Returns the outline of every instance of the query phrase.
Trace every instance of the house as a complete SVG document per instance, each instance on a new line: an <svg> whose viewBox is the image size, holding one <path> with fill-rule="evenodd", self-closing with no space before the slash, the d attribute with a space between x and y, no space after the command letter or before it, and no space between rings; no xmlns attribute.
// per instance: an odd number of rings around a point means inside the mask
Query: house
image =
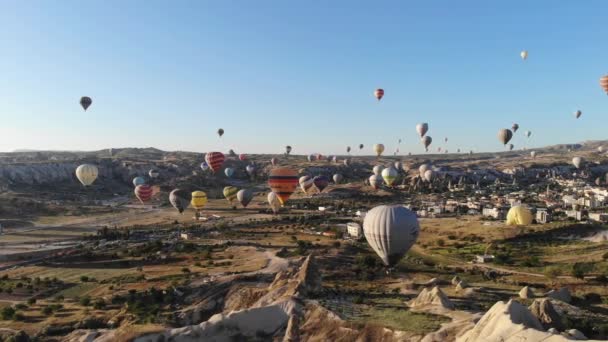
<svg viewBox="0 0 608 342"><path fill-rule="evenodd" d="M608 222L608 213L589 213L588 215L590 220L597 222L601 222L604 223Z"/></svg>
<svg viewBox="0 0 608 342"><path fill-rule="evenodd" d="M577 221L581 221L582 219L582 211L578 210L566 210L566 216L570 218L574 218Z"/></svg>
<svg viewBox="0 0 608 342"><path fill-rule="evenodd" d="M482 216L487 217L491 217L498 220L502 220L506 218L506 214L505 211L500 208L495 207L493 208L483 208L482 212Z"/></svg>
<svg viewBox="0 0 608 342"><path fill-rule="evenodd" d="M494 255L491 255L486 254L482 255L476 255L475 258L475 262L478 263L485 263L492 262L494 259Z"/></svg>
<svg viewBox="0 0 608 342"><path fill-rule="evenodd" d="M322 233L322 235L327 237L336 238L337 236L336 232L332 231L326 231Z"/></svg>
<svg viewBox="0 0 608 342"><path fill-rule="evenodd" d="M536 213L536 219L537 223L542 224L544 224L550 222L551 216L545 208L539 208Z"/></svg>
<svg viewBox="0 0 608 342"><path fill-rule="evenodd" d="M349 236L356 239L360 238L363 234L363 231L361 225L355 222L351 222L347 223L347 232Z"/></svg>
<svg viewBox="0 0 608 342"><path fill-rule="evenodd" d="M180 236L180 238L184 240L188 240L192 239L192 235L188 233L181 233Z"/></svg>

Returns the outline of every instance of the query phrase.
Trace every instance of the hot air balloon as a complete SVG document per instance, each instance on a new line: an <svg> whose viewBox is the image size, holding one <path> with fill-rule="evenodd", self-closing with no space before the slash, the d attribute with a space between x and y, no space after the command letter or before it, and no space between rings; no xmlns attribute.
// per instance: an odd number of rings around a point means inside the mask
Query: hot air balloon
<svg viewBox="0 0 608 342"><path fill-rule="evenodd" d="M533 218L532 214L529 209L522 206L514 206L507 212L506 225L531 225Z"/></svg>
<svg viewBox="0 0 608 342"><path fill-rule="evenodd" d="M248 158L247 157L245 154L239 154L239 160L244 161Z"/></svg>
<svg viewBox="0 0 608 342"><path fill-rule="evenodd" d="M85 111L87 110L92 103L92 99L91 98L87 96L82 96L80 100L80 104Z"/></svg>
<svg viewBox="0 0 608 342"><path fill-rule="evenodd" d="M150 178L155 178L159 177L160 174L158 170L154 169L149 170L149 174L148 172Z"/></svg>
<svg viewBox="0 0 608 342"><path fill-rule="evenodd" d="M514 145L512 144L510 144L508 145L509 151L512 151L514 147Z"/></svg>
<svg viewBox="0 0 608 342"><path fill-rule="evenodd" d="M226 169L225 167L225 172L224 172L227 177L230 178L232 177L235 171L233 168L227 167Z"/></svg>
<svg viewBox="0 0 608 342"><path fill-rule="evenodd" d="M293 148L289 145L288 144L285 148L287 156L288 155L291 153L292 149Z"/></svg>
<svg viewBox="0 0 608 342"><path fill-rule="evenodd" d="M308 191L314 184L313 178L307 175L300 177L298 181L300 186L304 193L308 193Z"/></svg>
<svg viewBox="0 0 608 342"><path fill-rule="evenodd" d="M497 136L499 141L504 145L506 145L511 139L513 134L512 133L509 129L500 129L498 132Z"/></svg>
<svg viewBox="0 0 608 342"><path fill-rule="evenodd" d="M321 192L328 186L329 182L329 178L323 175L319 175L313 178L313 182L316 188Z"/></svg>
<svg viewBox="0 0 608 342"><path fill-rule="evenodd" d="M580 157L575 157L572 160L572 164L579 170L583 163L583 159Z"/></svg>
<svg viewBox="0 0 608 342"><path fill-rule="evenodd" d="M223 153L219 152L208 152L205 157L205 160L207 164L211 169L214 173L221 169L221 165L222 166L225 159L225 157Z"/></svg>
<svg viewBox="0 0 608 342"><path fill-rule="evenodd" d="M424 175L427 170L430 169L430 165L426 164L423 164L419 166L419 174L421 178L424 178Z"/></svg>
<svg viewBox="0 0 608 342"><path fill-rule="evenodd" d="M75 173L77 178L84 186L88 186L92 184L96 180L98 176L98 170L97 166L90 164L82 164L76 168Z"/></svg>
<svg viewBox="0 0 608 342"><path fill-rule="evenodd" d="M322 154L318 153L317 155L316 153L315 159L319 161L321 161L325 158L324 157Z"/></svg>
<svg viewBox="0 0 608 342"><path fill-rule="evenodd" d="M270 207L275 215L279 211L281 206L281 202L277 194L273 192L270 192L268 195L267 199Z"/></svg>
<svg viewBox="0 0 608 342"><path fill-rule="evenodd" d="M461 149L459 149L461 148L457 149L457 153L461 153Z"/></svg>
<svg viewBox="0 0 608 342"><path fill-rule="evenodd" d="M276 158L271 158L271 162L272 166L276 166L278 161L278 159Z"/></svg>
<svg viewBox="0 0 608 342"><path fill-rule="evenodd" d="M527 130L529 131L525 131L525 133L524 133L527 138L529 138L531 135L532 134L531 131Z"/></svg>
<svg viewBox="0 0 608 342"><path fill-rule="evenodd" d="M380 88L379 88L374 91L374 96L378 99L376 100L380 101L384 95L384 90Z"/></svg>
<svg viewBox="0 0 608 342"><path fill-rule="evenodd" d="M428 130L428 124L426 123L420 123L416 125L416 130L419 135L421 138L424 137Z"/></svg>
<svg viewBox="0 0 608 342"><path fill-rule="evenodd" d="M348 145L346 149L347 153L350 153L351 149L350 145L349 147Z"/></svg>
<svg viewBox="0 0 608 342"><path fill-rule="evenodd" d="M144 177L138 176L139 177L135 177L132 181L133 185L136 187L138 186L146 183L146 181Z"/></svg>
<svg viewBox="0 0 608 342"><path fill-rule="evenodd" d="M416 242L420 230L418 220L415 213L400 205L383 205L371 209L366 215L363 225L364 234L368 243L381 259L386 266L394 266Z"/></svg>
<svg viewBox="0 0 608 342"><path fill-rule="evenodd" d="M349 165L350 167L351 162L350 158L345 158L343 161L344 166L348 167Z"/></svg>
<svg viewBox="0 0 608 342"><path fill-rule="evenodd" d="M385 167L381 165L377 165L375 166L374 166L373 170L373 174L379 176L380 176L384 168Z"/></svg>
<svg viewBox="0 0 608 342"><path fill-rule="evenodd" d="M360 150L364 148L364 145L362 144L360 144L359 147Z"/></svg>
<svg viewBox="0 0 608 342"><path fill-rule="evenodd" d="M344 177L340 174L334 174L333 176L333 180L335 184L340 184L342 182L343 178Z"/></svg>
<svg viewBox="0 0 608 342"><path fill-rule="evenodd" d="M425 148L425 149L428 153L428 148L432 142L432 138L429 136L425 136L421 138L421 142Z"/></svg>
<svg viewBox="0 0 608 342"><path fill-rule="evenodd" d="M237 188L233 186L225 186L223 190L223 194L227 201L228 200L231 204L236 198L237 192L239 191L238 188Z"/></svg>
<svg viewBox="0 0 608 342"><path fill-rule="evenodd" d="M384 181L386 185L390 187L394 182L398 175L398 172L392 167L388 167L383 170L381 174Z"/></svg>
<svg viewBox="0 0 608 342"><path fill-rule="evenodd" d="M142 204L148 201L152 196L154 192L153 188L150 185L146 184L141 184L136 186L134 192L136 196L140 201Z"/></svg>
<svg viewBox="0 0 608 342"><path fill-rule="evenodd" d="M402 169L403 167L402 162L398 161L395 161L393 165L394 165L394 167L397 171Z"/></svg>
<svg viewBox="0 0 608 342"><path fill-rule="evenodd" d="M271 170L268 178L268 182L270 187L273 192L275 192L281 201L282 204L284 204L295 190L298 184L298 179L297 172L291 169L287 168L276 168Z"/></svg>
<svg viewBox="0 0 608 342"><path fill-rule="evenodd" d="M608 75L604 75L604 76L600 78L600 85L604 91L608 94Z"/></svg>
<svg viewBox="0 0 608 342"><path fill-rule="evenodd" d="M373 147L374 152L375 152L378 157L382 154L385 148L383 144L375 144Z"/></svg>
<svg viewBox="0 0 608 342"><path fill-rule="evenodd" d="M437 150L437 152L441 152L442 148L440 147L438 147Z"/></svg>
<svg viewBox="0 0 608 342"><path fill-rule="evenodd" d="M193 191L191 195L192 199L191 200L191 205L194 209L198 211L203 209L205 206L207 202L207 196L205 192L201 191Z"/></svg>
<svg viewBox="0 0 608 342"><path fill-rule="evenodd" d="M224 129L220 128L217 130L217 133L220 138L222 137L224 133Z"/></svg>
<svg viewBox="0 0 608 342"><path fill-rule="evenodd" d="M382 179L380 175L375 175L375 174L369 177L369 179L370 187L371 185L373 189L377 189L381 186L382 182Z"/></svg>
<svg viewBox="0 0 608 342"><path fill-rule="evenodd" d="M531 151L530 154L531 158L534 159L536 155L536 152L535 151Z"/></svg>
<svg viewBox="0 0 608 342"><path fill-rule="evenodd" d="M444 139L445 144L446 143L448 142L448 138L446 136Z"/></svg>
<svg viewBox="0 0 608 342"><path fill-rule="evenodd" d="M174 189L169 196L169 200L172 206L176 208L180 214L185 210L189 206L191 199L191 194L184 190L178 189Z"/></svg>
<svg viewBox="0 0 608 342"><path fill-rule="evenodd" d="M253 176L255 174L256 168L255 166L250 164L246 166L246 172L247 172L249 176Z"/></svg>
<svg viewBox="0 0 608 342"><path fill-rule="evenodd" d="M423 177L424 179L425 180L430 183L431 182L432 182L434 174L433 170L426 170Z"/></svg>
<svg viewBox="0 0 608 342"><path fill-rule="evenodd" d="M202 162L200 165L201 169L204 171L208 170L209 169L209 165L205 162Z"/></svg>
<svg viewBox="0 0 608 342"><path fill-rule="evenodd" d="M512 132L514 133L518 130L519 126L517 123L513 123L512 128Z"/></svg>
<svg viewBox="0 0 608 342"><path fill-rule="evenodd" d="M238 192L236 196L240 204L245 208L246 208L253 198L253 193L251 190L247 189L243 189L239 191Z"/></svg>
<svg viewBox="0 0 608 342"><path fill-rule="evenodd" d="M338 160L337 156L332 156L331 160L333 161L331 162L337 163L338 161Z"/></svg>
<svg viewBox="0 0 608 342"><path fill-rule="evenodd" d="M308 155L307 159L309 162L313 162L315 160L315 156L313 154L309 154L311 155Z"/></svg>
<svg viewBox="0 0 608 342"><path fill-rule="evenodd" d="M602 153L604 150L603 146L598 146L597 150L598 150L599 153Z"/></svg>
<svg viewBox="0 0 608 342"><path fill-rule="evenodd" d="M524 50L520 52L520 57L523 59L521 60L526 60L528 56L528 51Z"/></svg>
<svg viewBox="0 0 608 342"><path fill-rule="evenodd" d="M574 113L575 118L577 119L582 115L582 111L578 110Z"/></svg>

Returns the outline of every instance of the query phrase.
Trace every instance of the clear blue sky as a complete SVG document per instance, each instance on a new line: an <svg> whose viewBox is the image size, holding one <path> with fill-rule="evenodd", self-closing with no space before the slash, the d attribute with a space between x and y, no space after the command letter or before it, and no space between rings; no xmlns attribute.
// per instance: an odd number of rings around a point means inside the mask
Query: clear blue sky
<svg viewBox="0 0 608 342"><path fill-rule="evenodd" d="M533 131L528 147L607 138L608 99L599 86L598 78L608 72L607 0L576 1L351 1L263 1L143 1L36 1L8 0L0 1L0 152L19 148L92 150L110 147L156 147L168 150L206 151L221 148L247 153L281 153L287 143L294 147L293 153L344 153L346 145L366 144L366 154L377 141L385 144L390 155L402 137L401 154L423 152L414 128L417 122L428 121L434 148L488 151L503 149L496 139L497 130L518 122L521 128L512 142L518 147L524 146L523 130ZM77 103L82 95L92 96L94 103L86 114ZM386 96L379 104L371 95L376 87L385 88ZM227 132L220 141L214 132L221 126ZM530 56L524 63L518 55L525 48ZM575 121L572 112L581 108L583 116Z"/></svg>

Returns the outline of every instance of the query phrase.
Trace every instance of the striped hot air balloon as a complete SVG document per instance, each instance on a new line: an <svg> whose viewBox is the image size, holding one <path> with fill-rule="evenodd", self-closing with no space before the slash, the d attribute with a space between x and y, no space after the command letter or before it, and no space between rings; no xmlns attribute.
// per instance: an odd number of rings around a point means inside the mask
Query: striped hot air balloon
<svg viewBox="0 0 608 342"><path fill-rule="evenodd" d="M294 192L298 184L298 180L297 171L287 168L281 167L283 168L277 168L270 171L268 182L272 192L276 193L282 203L284 204Z"/></svg>
<svg viewBox="0 0 608 342"><path fill-rule="evenodd" d="M146 184L141 184L136 186L134 192L136 196L140 201L142 204L146 202L152 197L154 192L152 187L150 185Z"/></svg>
<svg viewBox="0 0 608 342"><path fill-rule="evenodd" d="M202 210L205 206L207 202L207 196L205 192L201 191L196 191L192 192L191 206L196 210Z"/></svg>
<svg viewBox="0 0 608 342"><path fill-rule="evenodd" d="M329 179L328 177L323 175L320 175L313 178L313 182L316 188L321 192L327 187L329 183Z"/></svg>
<svg viewBox="0 0 608 342"><path fill-rule="evenodd" d="M379 88L374 91L374 95L377 99L379 101L383 98L384 94L384 90L381 88Z"/></svg>
<svg viewBox="0 0 608 342"><path fill-rule="evenodd" d="M225 157L223 153L219 152L208 152L205 157L205 160L207 164L211 169L214 173L221 169L221 165L222 166L225 159Z"/></svg>
<svg viewBox="0 0 608 342"><path fill-rule="evenodd" d="M604 76L600 78L600 85L604 91L608 94L608 75L604 75Z"/></svg>
<svg viewBox="0 0 608 342"><path fill-rule="evenodd" d="M224 197L231 203L236 199L237 192L239 191L238 188L237 188L233 186L226 186L228 187L224 187L223 192Z"/></svg>
<svg viewBox="0 0 608 342"><path fill-rule="evenodd" d="M299 178L299 184L304 193L307 193L310 188L314 185L313 178L307 175L306 175Z"/></svg>

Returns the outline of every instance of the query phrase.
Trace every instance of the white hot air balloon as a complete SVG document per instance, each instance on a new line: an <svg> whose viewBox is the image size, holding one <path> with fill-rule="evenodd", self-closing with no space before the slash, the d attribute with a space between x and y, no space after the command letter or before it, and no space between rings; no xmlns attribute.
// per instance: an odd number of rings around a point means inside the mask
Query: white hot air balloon
<svg viewBox="0 0 608 342"><path fill-rule="evenodd" d="M373 169L373 174L377 176L380 176L383 170L384 170L384 166L380 165L375 165Z"/></svg>
<svg viewBox="0 0 608 342"><path fill-rule="evenodd" d="M528 57L528 51L526 50L524 50L520 52L520 55L521 59L525 61Z"/></svg>
<svg viewBox="0 0 608 342"><path fill-rule="evenodd" d="M89 186L97 179L98 175L98 170L97 166L90 164L83 164L78 166L75 172L76 176L81 183L85 186Z"/></svg>
<svg viewBox="0 0 608 342"><path fill-rule="evenodd" d="M281 207L281 202L278 196L275 192L269 192L267 199L269 204L274 214L278 213Z"/></svg>
<svg viewBox="0 0 608 342"><path fill-rule="evenodd" d="M531 151L530 154L530 155L533 160L536 156L536 151Z"/></svg>
<svg viewBox="0 0 608 342"><path fill-rule="evenodd" d="M424 173L424 177L423 177L427 182L431 182L433 180L433 176L434 176L433 170L426 170Z"/></svg>
<svg viewBox="0 0 608 342"><path fill-rule="evenodd" d="M419 169L419 174L421 178L424 178L424 175L427 170L430 169L430 165L426 164L422 164L421 166L420 164L418 171Z"/></svg>
<svg viewBox="0 0 608 342"><path fill-rule="evenodd" d="M333 176L333 180L335 184L340 184L342 182L343 178L342 174L334 174Z"/></svg>
<svg viewBox="0 0 608 342"><path fill-rule="evenodd" d="M372 209L366 214L363 225L364 234L368 243L387 266L394 266L416 242L420 230L418 220L415 213L400 205L382 205Z"/></svg>
<svg viewBox="0 0 608 342"><path fill-rule="evenodd" d="M373 175L369 177L369 182L373 189L377 189L381 186L382 182L382 179L380 175Z"/></svg>
<svg viewBox="0 0 608 342"><path fill-rule="evenodd" d="M416 125L416 130L420 137L422 138L428 131L428 124L426 123L420 123Z"/></svg>
<svg viewBox="0 0 608 342"><path fill-rule="evenodd" d="M572 160L572 164L579 170L583 163L583 159L580 157L575 157Z"/></svg>
<svg viewBox="0 0 608 342"><path fill-rule="evenodd" d="M597 149L599 153L602 153L604 150L603 146L599 146Z"/></svg>
<svg viewBox="0 0 608 342"><path fill-rule="evenodd" d="M381 175L386 185L390 187L394 182L398 175L398 174L397 170L392 167L388 167L383 170Z"/></svg>

